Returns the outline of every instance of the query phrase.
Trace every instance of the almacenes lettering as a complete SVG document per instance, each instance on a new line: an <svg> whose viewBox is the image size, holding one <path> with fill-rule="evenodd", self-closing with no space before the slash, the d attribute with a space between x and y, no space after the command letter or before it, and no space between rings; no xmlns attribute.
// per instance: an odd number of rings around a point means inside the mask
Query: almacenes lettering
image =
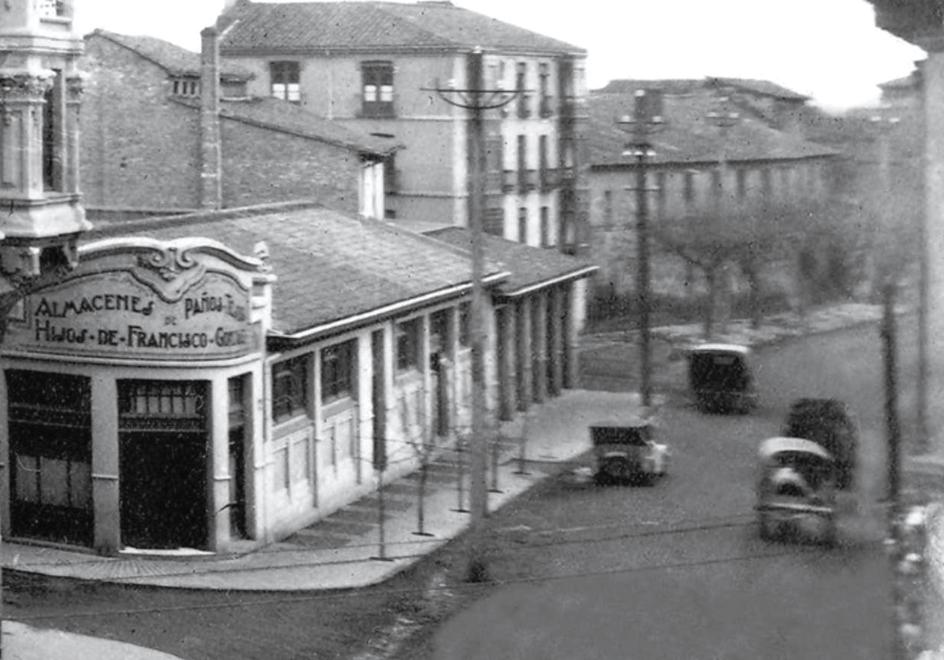
<svg viewBox="0 0 944 660"><path fill-rule="evenodd" d="M71 316L78 316L88 313L107 311L129 312L149 317L154 311L154 301L147 301L138 296L108 293L82 297L78 299L62 301L50 300L44 297L40 299L35 311L35 317L65 318Z"/></svg>

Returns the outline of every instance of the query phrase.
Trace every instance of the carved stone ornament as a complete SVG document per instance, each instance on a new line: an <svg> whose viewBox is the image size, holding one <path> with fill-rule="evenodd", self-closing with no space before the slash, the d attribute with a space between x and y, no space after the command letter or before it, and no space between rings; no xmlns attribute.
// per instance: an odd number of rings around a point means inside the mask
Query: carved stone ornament
<svg viewBox="0 0 944 660"><path fill-rule="evenodd" d="M51 88L55 76L51 71L47 73L32 73L0 70L0 104L12 102L39 102L44 100L45 93Z"/></svg>
<svg viewBox="0 0 944 660"><path fill-rule="evenodd" d="M188 249L175 246L168 246L164 248L154 248L138 256L137 263L138 267L134 272L135 278L148 286L168 302L176 302L190 289L202 280L206 273L205 265L191 255Z"/></svg>
<svg viewBox="0 0 944 660"><path fill-rule="evenodd" d="M78 74L76 75L72 75L66 78L66 88L68 101L73 102L78 101L84 92L85 76Z"/></svg>

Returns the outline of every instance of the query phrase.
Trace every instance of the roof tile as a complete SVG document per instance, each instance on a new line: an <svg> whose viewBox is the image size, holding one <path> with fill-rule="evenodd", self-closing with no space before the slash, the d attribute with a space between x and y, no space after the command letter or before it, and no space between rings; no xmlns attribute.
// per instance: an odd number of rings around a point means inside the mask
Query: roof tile
<svg viewBox="0 0 944 660"><path fill-rule="evenodd" d="M279 50L331 49L336 50L389 50L404 49L435 50L478 47L497 50L548 53L585 53L583 49L453 5L449 2L421 2L414 4L390 2L326 2L262 3L238 2L224 19L232 25L221 43L221 52L225 53L252 49Z"/></svg>

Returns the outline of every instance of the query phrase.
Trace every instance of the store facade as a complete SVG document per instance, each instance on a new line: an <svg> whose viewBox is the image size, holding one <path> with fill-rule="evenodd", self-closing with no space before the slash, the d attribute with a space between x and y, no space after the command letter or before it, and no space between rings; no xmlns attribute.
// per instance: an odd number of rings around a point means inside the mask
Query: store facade
<svg viewBox="0 0 944 660"><path fill-rule="evenodd" d="M262 393L264 338L270 315L272 275L261 260L240 255L212 240L192 239L164 242L138 237L97 242L81 248L81 265L61 282L28 295L9 317L4 340L0 400L0 451L3 457L3 536L93 547L106 554L128 547L216 549L236 532L254 536L262 532L253 497L262 487L264 462L252 437L261 435L263 420L253 412Z"/></svg>

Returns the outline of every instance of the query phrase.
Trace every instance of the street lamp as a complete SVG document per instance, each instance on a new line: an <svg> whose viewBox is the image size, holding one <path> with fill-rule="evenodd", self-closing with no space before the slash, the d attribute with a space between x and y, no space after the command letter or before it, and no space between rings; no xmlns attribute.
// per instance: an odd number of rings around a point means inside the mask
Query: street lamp
<svg viewBox="0 0 944 660"><path fill-rule="evenodd" d="M480 582L484 577L485 567L476 544L487 513L486 460L487 446L485 434L486 400L485 361L486 326L483 279L484 262L482 234L484 209L485 141L483 120L485 111L500 108L511 102L525 90L486 89L484 82L483 55L481 48L477 47L468 55L467 88L458 88L452 80L446 87L434 86L423 91L434 91L447 104L470 111L470 168L469 227L471 235L472 289L469 314L471 326L472 389L470 484L470 546L467 579Z"/></svg>
<svg viewBox="0 0 944 660"><path fill-rule="evenodd" d="M637 252L636 290L639 319L640 388L643 406L650 407L652 398L651 375L650 321L650 269L647 182L646 170L648 158L654 155L650 139L651 135L662 128L665 124L662 113L662 98L660 93L650 90L640 89L635 91L633 114L621 117L617 122L620 128L629 132L631 137L622 154L636 159L636 180L635 184L636 202Z"/></svg>

